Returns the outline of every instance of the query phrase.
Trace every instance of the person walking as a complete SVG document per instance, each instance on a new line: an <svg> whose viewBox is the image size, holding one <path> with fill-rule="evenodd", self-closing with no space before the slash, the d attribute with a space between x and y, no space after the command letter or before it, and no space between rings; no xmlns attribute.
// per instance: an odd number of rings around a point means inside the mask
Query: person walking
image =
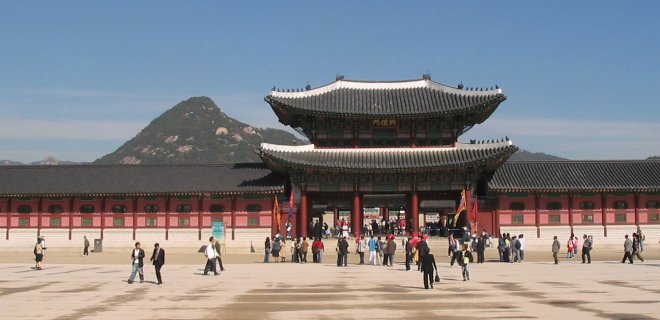
<svg viewBox="0 0 660 320"><path fill-rule="evenodd" d="M632 245L632 249L633 255L634 255L642 262L644 262L644 258L642 256L640 252L640 245L641 241L638 233L633 233Z"/></svg>
<svg viewBox="0 0 660 320"><path fill-rule="evenodd" d="M581 254L583 264L586 263L590 264L591 262L591 257L590 252L592 247L592 243L591 241L585 233L583 236L582 256Z"/></svg>
<svg viewBox="0 0 660 320"><path fill-rule="evenodd" d="M405 263L406 271L408 271L412 268L410 268L410 263L412 259L412 253L413 251L411 243L410 244L411 237L409 236L405 244Z"/></svg>
<svg viewBox="0 0 660 320"><path fill-rule="evenodd" d="M84 243L83 256L88 256L89 254L89 249L90 243L86 236L84 236Z"/></svg>
<svg viewBox="0 0 660 320"><path fill-rule="evenodd" d="M301 253L302 251L301 258L301 263L307 263L307 256L309 249L309 244L307 240L307 237L303 237L303 240L301 244Z"/></svg>
<svg viewBox="0 0 660 320"><path fill-rule="evenodd" d="M219 241L220 240L215 240L214 244L214 248L216 253L216 258L220 267L220 271L225 271L225 269L223 265L221 254L222 250L222 247Z"/></svg>
<svg viewBox="0 0 660 320"><path fill-rule="evenodd" d="M557 236L554 236L553 238L552 251L554 262L554 264L558 264L559 260L558 259L558 254L561 248L561 244L560 243Z"/></svg>
<svg viewBox="0 0 660 320"><path fill-rule="evenodd" d="M421 266L423 274L423 283L425 289L429 289L429 285L432 290L433 289L434 279L434 270L438 271L437 270L436 261L435 263L434 255L429 253L422 256L421 260Z"/></svg>
<svg viewBox="0 0 660 320"><path fill-rule="evenodd" d="M204 270L204 275L207 275L209 271L213 271L214 275L219 275L216 268L216 262L218 254L216 251L214 244L214 238L210 236L209 241L209 242L206 247L205 251L205 255L207 259L207 261Z"/></svg>
<svg viewBox="0 0 660 320"><path fill-rule="evenodd" d="M358 239L357 244L357 248L356 250L360 258L359 263L361 265L365 264L364 263L364 255L367 247L367 243L363 236L359 236Z"/></svg>
<svg viewBox="0 0 660 320"><path fill-rule="evenodd" d="M377 254L376 250L377 250L378 243L373 235L371 235L371 237L368 243L369 251L369 264L372 265L376 265L377 260L376 256Z"/></svg>
<svg viewBox="0 0 660 320"><path fill-rule="evenodd" d="M314 255L315 261L317 263L322 263L324 250L324 244L321 237L319 237L313 242L312 247L312 251Z"/></svg>
<svg viewBox="0 0 660 320"><path fill-rule="evenodd" d="M154 249L151 257L150 260L154 266L157 279L157 284L159 285L163 284L161 274L161 269L165 262L165 250L160 247L158 242L154 244Z"/></svg>
<svg viewBox="0 0 660 320"><path fill-rule="evenodd" d="M461 252L459 254L459 258L458 262L461 267L463 279L463 281L469 281L470 279L469 268L469 264L473 262L473 256L471 252L470 252L468 248L468 244L463 244Z"/></svg>
<svg viewBox="0 0 660 320"><path fill-rule="evenodd" d="M338 243L337 247L338 257L338 266L341 266L346 267L347 265L347 258L349 245L348 242L345 237L342 236L339 240Z"/></svg>
<svg viewBox="0 0 660 320"><path fill-rule="evenodd" d="M263 263L269 263L269 260L271 252L271 244L270 237L266 237L264 244L264 256Z"/></svg>
<svg viewBox="0 0 660 320"><path fill-rule="evenodd" d="M624 255L622 260L621 263L625 263L625 260L628 259L630 264L633 264L632 252L633 250L633 242L629 239L628 235L625 235L624 248Z"/></svg>
<svg viewBox="0 0 660 320"><path fill-rule="evenodd" d="M140 246L140 242L135 242L135 248L132 250L131 255L132 267L132 271L127 282L130 284L133 283L135 276L139 273L140 284L144 282L143 260L145 256L144 250Z"/></svg>
<svg viewBox="0 0 660 320"><path fill-rule="evenodd" d="M38 238L33 250L33 252L35 256L35 270L42 270L41 264L43 259L43 250L41 246L41 242L39 238Z"/></svg>

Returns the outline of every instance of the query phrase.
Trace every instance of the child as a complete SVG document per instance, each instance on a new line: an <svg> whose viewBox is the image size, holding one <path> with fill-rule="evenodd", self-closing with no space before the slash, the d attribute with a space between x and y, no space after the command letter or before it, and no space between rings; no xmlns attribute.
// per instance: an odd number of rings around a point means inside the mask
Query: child
<svg viewBox="0 0 660 320"><path fill-rule="evenodd" d="M470 279L469 276L469 264L473 262L473 257L472 252L468 250L468 246L467 244L463 244L462 249L459 254L459 257L458 262L462 269L463 281L467 281Z"/></svg>

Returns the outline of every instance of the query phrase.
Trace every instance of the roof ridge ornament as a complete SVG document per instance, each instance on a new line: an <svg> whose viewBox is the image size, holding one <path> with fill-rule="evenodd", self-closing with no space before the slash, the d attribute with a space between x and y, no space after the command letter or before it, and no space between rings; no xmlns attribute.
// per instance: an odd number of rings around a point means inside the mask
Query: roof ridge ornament
<svg viewBox="0 0 660 320"><path fill-rule="evenodd" d="M336 81L340 81L344 80L344 76L340 74L337 74L336 77Z"/></svg>
<svg viewBox="0 0 660 320"><path fill-rule="evenodd" d="M431 80L431 75L427 70L427 73L423 74L422 77L425 80Z"/></svg>

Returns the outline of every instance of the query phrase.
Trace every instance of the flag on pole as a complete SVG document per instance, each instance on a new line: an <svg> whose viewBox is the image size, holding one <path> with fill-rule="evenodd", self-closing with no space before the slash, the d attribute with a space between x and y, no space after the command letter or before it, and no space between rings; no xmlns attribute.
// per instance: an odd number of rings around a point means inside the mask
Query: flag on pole
<svg viewBox="0 0 660 320"><path fill-rule="evenodd" d="M293 189L290 194L290 196L288 208L288 218L289 220L292 219L293 215L293 209L295 206L294 198L294 194Z"/></svg>
<svg viewBox="0 0 660 320"><path fill-rule="evenodd" d="M466 205L465 189L464 188L461 194L461 197L459 205L456 210L456 211L454 218L453 225L455 228L459 217L462 212L467 210Z"/></svg>
<svg viewBox="0 0 660 320"><path fill-rule="evenodd" d="M476 223L477 222L478 204L478 200L476 196L473 200L473 204L471 212L471 220Z"/></svg>
<svg viewBox="0 0 660 320"><path fill-rule="evenodd" d="M274 212L278 228L279 229L280 222L281 220L281 216L280 209L277 197L277 195L274 196L274 201L273 212Z"/></svg>

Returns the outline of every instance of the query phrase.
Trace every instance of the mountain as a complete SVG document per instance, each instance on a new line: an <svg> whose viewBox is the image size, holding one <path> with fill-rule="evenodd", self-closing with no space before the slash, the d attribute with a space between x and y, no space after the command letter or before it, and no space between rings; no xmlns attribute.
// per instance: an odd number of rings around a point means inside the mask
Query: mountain
<svg viewBox="0 0 660 320"><path fill-rule="evenodd" d="M570 160L568 159L559 157L543 153L538 152L536 153L521 149L520 149L509 158L508 161L535 161L539 160L543 161L556 160Z"/></svg>
<svg viewBox="0 0 660 320"><path fill-rule="evenodd" d="M115 151L96 160L92 164L163 164L167 163L184 164L218 164L245 162L261 162L255 150L263 142L286 145L303 144L308 143L297 138L292 134L282 130L256 128L227 116L209 97L193 97L176 105L155 119L137 135L125 143Z"/></svg>

